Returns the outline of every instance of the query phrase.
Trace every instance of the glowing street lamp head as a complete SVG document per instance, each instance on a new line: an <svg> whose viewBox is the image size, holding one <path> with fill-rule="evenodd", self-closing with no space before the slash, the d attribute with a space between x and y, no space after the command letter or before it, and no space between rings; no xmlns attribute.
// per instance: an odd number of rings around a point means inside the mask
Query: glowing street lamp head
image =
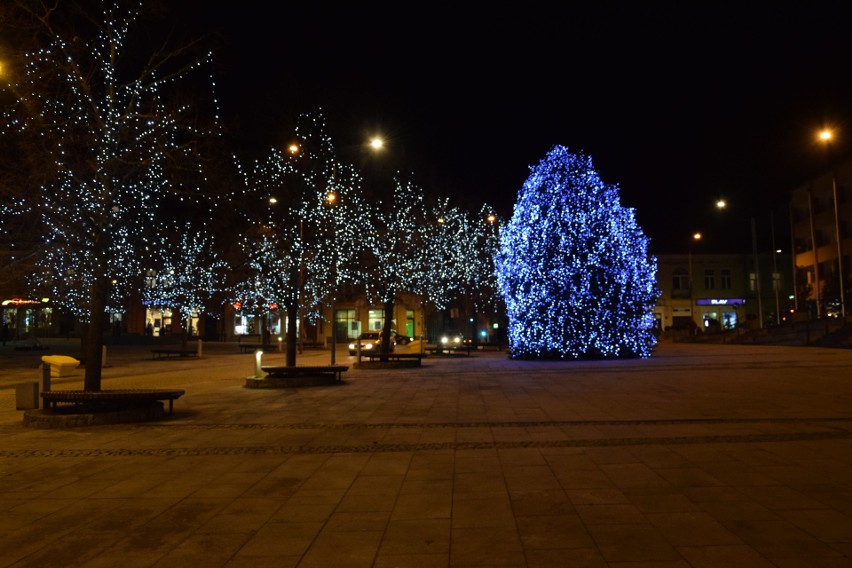
<svg viewBox="0 0 852 568"><path fill-rule="evenodd" d="M384 144L383 139L377 136L370 139L369 146L374 150L378 150L383 148Z"/></svg>
<svg viewBox="0 0 852 568"><path fill-rule="evenodd" d="M826 142L830 141L831 140L833 136L833 132L829 129L822 129L824 130L820 131L818 136L821 141Z"/></svg>
<svg viewBox="0 0 852 568"><path fill-rule="evenodd" d="M697 232L693 234L693 240L697 241L701 240L702 236L703 235L699 232Z"/></svg>
<svg viewBox="0 0 852 568"><path fill-rule="evenodd" d="M496 220L496 216L494 213L490 213L486 218L486 220L490 223L494 223Z"/></svg>
<svg viewBox="0 0 852 568"><path fill-rule="evenodd" d="M337 200L337 196L335 192L328 192L325 199L328 204L331 205L335 204Z"/></svg>
<svg viewBox="0 0 852 568"><path fill-rule="evenodd" d="M717 209L725 209L727 206L727 202L723 199L719 199L716 201L716 205Z"/></svg>
<svg viewBox="0 0 852 568"><path fill-rule="evenodd" d="M292 143L288 145L287 151L292 155L298 155L300 152L300 146L296 143Z"/></svg>

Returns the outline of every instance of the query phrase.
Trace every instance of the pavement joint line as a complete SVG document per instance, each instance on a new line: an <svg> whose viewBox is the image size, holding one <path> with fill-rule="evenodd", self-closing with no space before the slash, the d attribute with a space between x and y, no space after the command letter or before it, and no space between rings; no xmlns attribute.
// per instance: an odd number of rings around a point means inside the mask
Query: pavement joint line
<svg viewBox="0 0 852 568"><path fill-rule="evenodd" d="M110 424L111 429L122 430L146 430L157 429L174 430L178 429L193 430L212 430L219 429L252 430L258 429L269 430L304 430L315 429L336 430L399 429L489 428L529 428L554 427L619 426L689 425L762 424L804 424L827 423L852 423L852 417L827 417L731 418L669 419L601 420L522 421L486 422L399 422L377 423L179 423L180 415L175 415L175 422L150 424ZM19 425L0 425L0 431L21 429Z"/></svg>
<svg viewBox="0 0 852 568"><path fill-rule="evenodd" d="M727 435L621 438L571 440L480 442L451 442L396 444L384 444L376 443L356 445L312 446L262 446L228 447L113 449L4 450L0 450L0 457L11 458L125 457L129 456L166 457L184 457L218 455L260 455L382 453L452 450L554 448L577 447L609 447L620 446L709 444L732 443L755 443L852 439L852 432L842 431L824 432L793 432L778 434Z"/></svg>

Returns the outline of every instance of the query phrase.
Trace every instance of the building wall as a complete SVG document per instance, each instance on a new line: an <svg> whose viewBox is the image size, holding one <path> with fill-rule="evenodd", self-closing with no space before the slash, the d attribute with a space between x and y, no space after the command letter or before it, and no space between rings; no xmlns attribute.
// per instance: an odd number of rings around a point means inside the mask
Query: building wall
<svg viewBox="0 0 852 568"><path fill-rule="evenodd" d="M717 331L721 328L758 327L763 319L763 326L790 319L792 281L790 256L786 254L758 254L758 272L755 268L754 254L671 254L658 256L658 285L662 294L653 312L662 331L673 329L697 329L705 331ZM760 297L752 286L756 276L760 282Z"/></svg>
<svg viewBox="0 0 852 568"><path fill-rule="evenodd" d="M840 300L849 295L852 249L852 162L848 162L793 190L790 196L790 211L796 271L796 292L802 305L808 308L811 317L836 315ZM841 282L844 295L841 299Z"/></svg>

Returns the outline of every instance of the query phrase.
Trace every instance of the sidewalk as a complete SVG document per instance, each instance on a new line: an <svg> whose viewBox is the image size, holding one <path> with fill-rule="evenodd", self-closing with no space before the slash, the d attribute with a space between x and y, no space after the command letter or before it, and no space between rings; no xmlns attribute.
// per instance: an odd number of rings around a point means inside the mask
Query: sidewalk
<svg viewBox="0 0 852 568"><path fill-rule="evenodd" d="M39 355L76 347L74 342L29 355L0 350L0 566L327 567L852 567L852 349L663 343L648 360L568 362L511 361L501 352L482 352L469 357L428 357L421 368L346 371L341 385L275 390L242 388L246 377L253 375L254 357L231 344L204 344L203 358L152 360L149 347L109 348L103 388L183 388L187 393L175 402L173 417L157 422L56 430L25 429L14 401L16 382L37 380ZM305 351L298 364L330 363L329 351ZM82 388L82 372L54 382L54 388ZM336 363L351 365L354 359L340 349ZM284 361L284 353L265 354L264 362Z"/></svg>

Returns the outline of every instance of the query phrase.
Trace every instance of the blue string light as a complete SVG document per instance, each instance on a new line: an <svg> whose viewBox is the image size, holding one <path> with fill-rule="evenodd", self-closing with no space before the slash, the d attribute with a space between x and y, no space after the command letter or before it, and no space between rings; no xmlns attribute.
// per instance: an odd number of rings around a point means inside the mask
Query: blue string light
<svg viewBox="0 0 852 568"><path fill-rule="evenodd" d="M581 153L573 153L563 146L554 146L532 171L519 193L512 217L500 234L500 247L496 260L498 285L506 303L509 322L508 332L511 356L515 358L552 358L567 359L649 357L656 343L653 327L653 308L659 295L656 283L656 258L648 255L648 239L637 225L633 210L620 205L618 186L603 183L589 157Z"/></svg>

